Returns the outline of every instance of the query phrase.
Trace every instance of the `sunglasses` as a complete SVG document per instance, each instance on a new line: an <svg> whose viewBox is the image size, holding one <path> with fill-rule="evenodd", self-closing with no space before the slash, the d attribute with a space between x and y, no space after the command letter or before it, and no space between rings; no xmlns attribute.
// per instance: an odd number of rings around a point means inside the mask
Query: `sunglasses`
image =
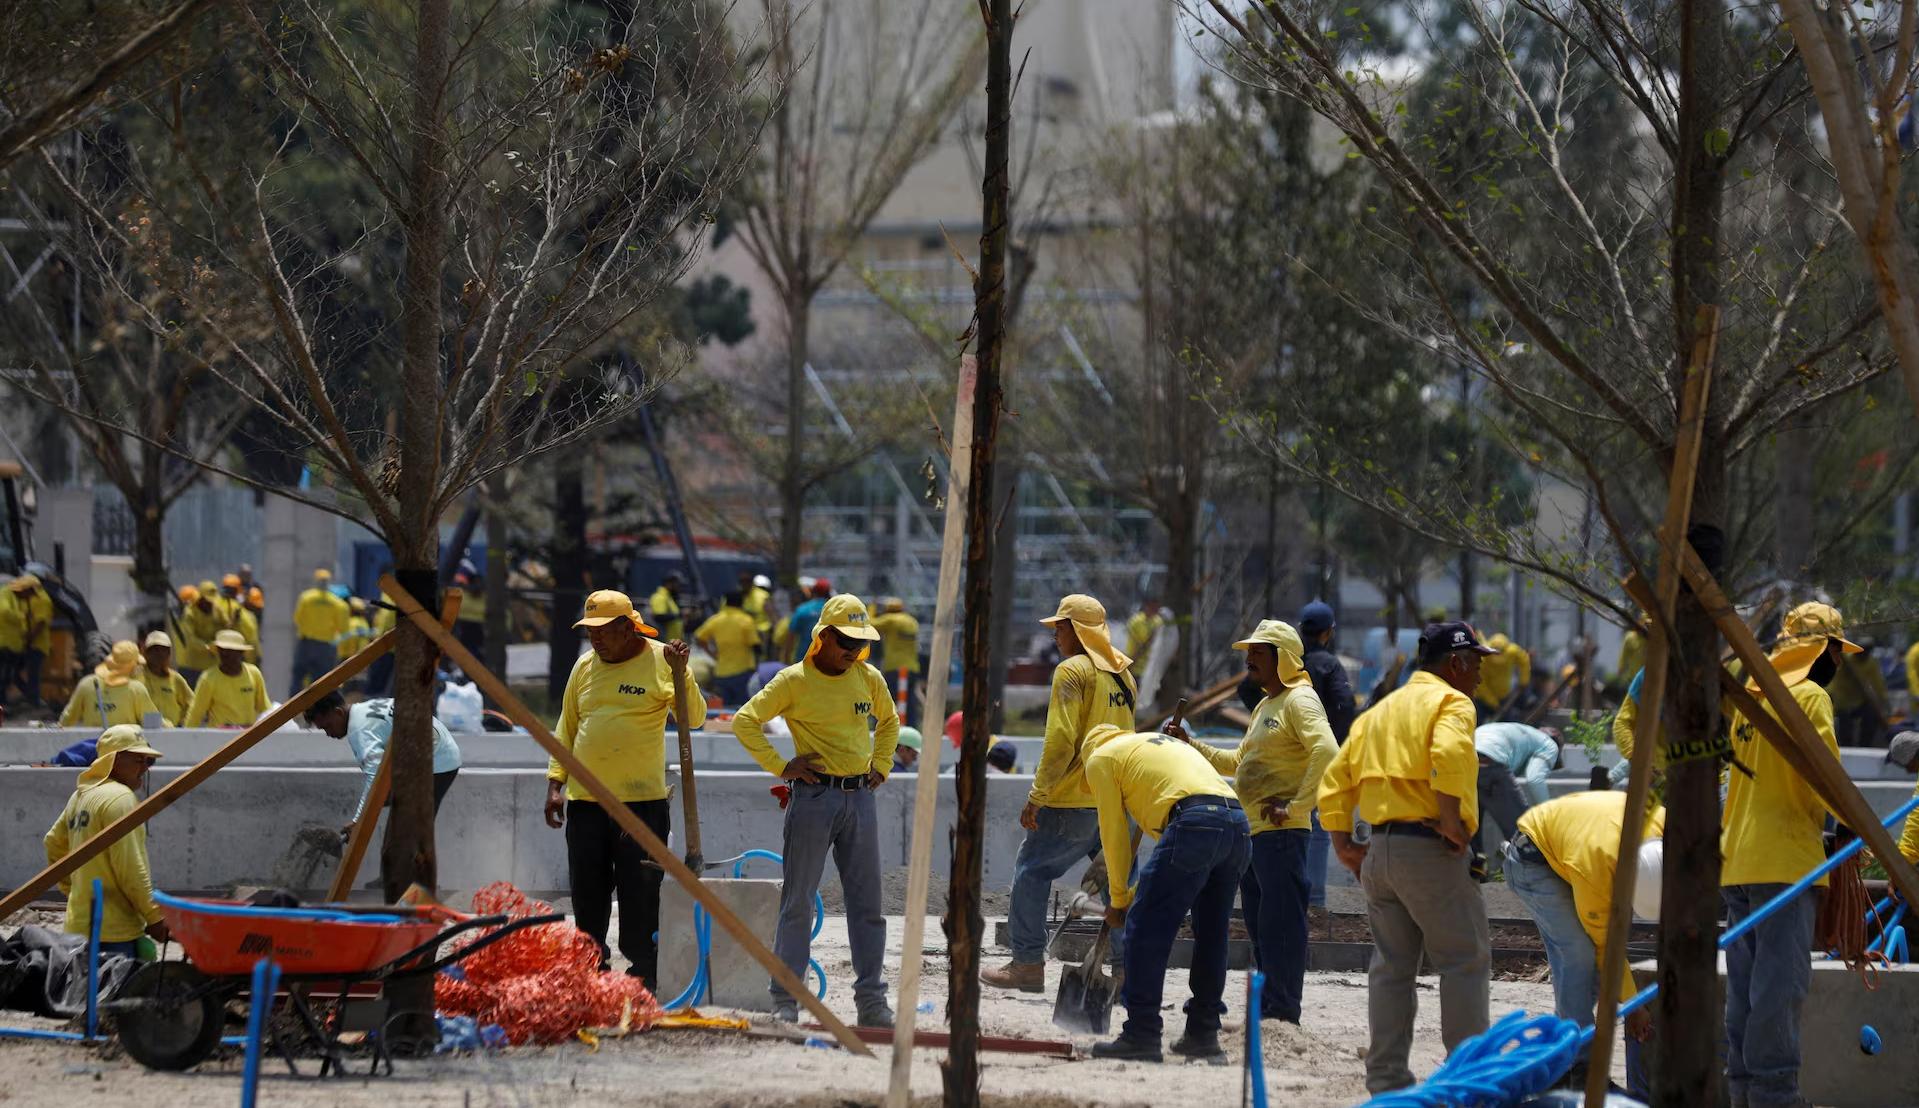
<svg viewBox="0 0 1919 1108"><path fill-rule="evenodd" d="M828 628L825 632L823 637L842 650L853 651L860 649L864 644L862 640L857 640L845 635L834 629Z"/></svg>

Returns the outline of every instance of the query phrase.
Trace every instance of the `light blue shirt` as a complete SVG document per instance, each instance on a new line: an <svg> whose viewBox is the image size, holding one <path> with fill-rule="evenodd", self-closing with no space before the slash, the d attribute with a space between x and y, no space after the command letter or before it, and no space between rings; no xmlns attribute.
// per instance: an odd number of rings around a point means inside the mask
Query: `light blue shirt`
<svg viewBox="0 0 1919 1108"><path fill-rule="evenodd" d="M365 776L365 782L351 820L358 822L379 769L392 728L393 702L389 697L360 702L349 709L346 739ZM433 719L434 746L433 751L433 772L437 775L462 768L459 747L439 719Z"/></svg>
<svg viewBox="0 0 1919 1108"><path fill-rule="evenodd" d="M1509 768L1531 804L1543 803L1548 799L1547 780L1559 756L1559 746L1550 735L1535 727L1515 722L1499 722L1479 726L1475 732L1475 747L1478 755Z"/></svg>

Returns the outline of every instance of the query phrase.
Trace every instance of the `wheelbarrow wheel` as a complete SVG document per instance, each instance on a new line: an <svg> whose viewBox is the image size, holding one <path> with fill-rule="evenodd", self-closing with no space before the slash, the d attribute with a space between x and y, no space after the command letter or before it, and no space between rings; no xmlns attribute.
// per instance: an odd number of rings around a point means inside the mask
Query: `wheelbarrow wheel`
<svg viewBox="0 0 1919 1108"><path fill-rule="evenodd" d="M219 1043L224 1026L224 1007L220 990L207 987L209 978L189 964L156 962L146 964L131 977L120 995L122 1005L118 1023L120 1038L128 1054L146 1067L157 1070L178 1071L189 1069L208 1057Z"/></svg>

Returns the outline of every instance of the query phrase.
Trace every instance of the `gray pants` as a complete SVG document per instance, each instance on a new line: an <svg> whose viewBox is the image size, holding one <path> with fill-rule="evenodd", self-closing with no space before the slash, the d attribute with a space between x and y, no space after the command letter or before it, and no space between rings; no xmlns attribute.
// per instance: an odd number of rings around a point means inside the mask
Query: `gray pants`
<svg viewBox="0 0 1919 1108"><path fill-rule="evenodd" d="M1416 981L1423 951L1440 980L1442 1040L1448 1051L1489 1027L1490 953L1489 929L1483 899L1470 874L1467 854L1452 852L1446 842L1384 825L1375 828L1360 872L1375 948L1369 970L1369 1044L1366 1055L1367 1089L1376 1094L1415 1084L1408 1062L1417 1008Z"/></svg>
<svg viewBox="0 0 1919 1108"><path fill-rule="evenodd" d="M806 979L814 914L814 902L829 851L841 880L855 979L853 988L856 1004L862 1008L887 999L882 967L886 939L875 801L871 789L845 791L795 780L785 816L783 834L784 875L774 953L798 978ZM775 1006L793 1002L793 998L775 981L769 987Z"/></svg>

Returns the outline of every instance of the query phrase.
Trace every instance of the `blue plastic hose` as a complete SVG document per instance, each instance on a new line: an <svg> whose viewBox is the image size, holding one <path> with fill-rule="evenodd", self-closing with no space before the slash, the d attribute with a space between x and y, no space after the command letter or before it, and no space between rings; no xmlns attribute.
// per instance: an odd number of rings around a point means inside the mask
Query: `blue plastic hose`
<svg viewBox="0 0 1919 1108"><path fill-rule="evenodd" d="M98 989L101 933L103 917L103 881L99 878L93 878L91 884L92 893L87 954L87 990L85 1019L86 1025L86 1039L90 1041L98 1038Z"/></svg>
<svg viewBox="0 0 1919 1108"><path fill-rule="evenodd" d="M221 904L175 897L155 889L154 896L156 903L179 910L207 915L252 918L265 918L344 923L393 924L418 921L416 917L393 914L367 914L317 908L280 908L249 905Z"/></svg>
<svg viewBox="0 0 1919 1108"><path fill-rule="evenodd" d="M682 993L664 1006L665 1010L672 1011L695 1005L711 996L710 963L712 920L701 904L694 903L694 924L698 946L698 963L694 976ZM732 876L736 878L742 877L745 861L756 858L765 859L783 865L783 857L775 852L752 848L735 859ZM824 921L823 897L815 891L815 919L810 938L817 938L823 929ZM817 996L822 999L826 996L826 980L823 969L816 960L809 959L808 969L818 978Z"/></svg>
<svg viewBox="0 0 1919 1108"><path fill-rule="evenodd" d="M1263 1051L1261 1037L1261 997L1266 976L1256 969L1250 975L1247 1023L1247 1061L1251 1090L1251 1108L1267 1108L1267 1101L1263 1065Z"/></svg>
<svg viewBox="0 0 1919 1108"><path fill-rule="evenodd" d="M277 992L280 970L277 964L266 958L256 961L253 969L241 1093L241 1108L255 1108L262 1041L270 1008Z"/></svg>

